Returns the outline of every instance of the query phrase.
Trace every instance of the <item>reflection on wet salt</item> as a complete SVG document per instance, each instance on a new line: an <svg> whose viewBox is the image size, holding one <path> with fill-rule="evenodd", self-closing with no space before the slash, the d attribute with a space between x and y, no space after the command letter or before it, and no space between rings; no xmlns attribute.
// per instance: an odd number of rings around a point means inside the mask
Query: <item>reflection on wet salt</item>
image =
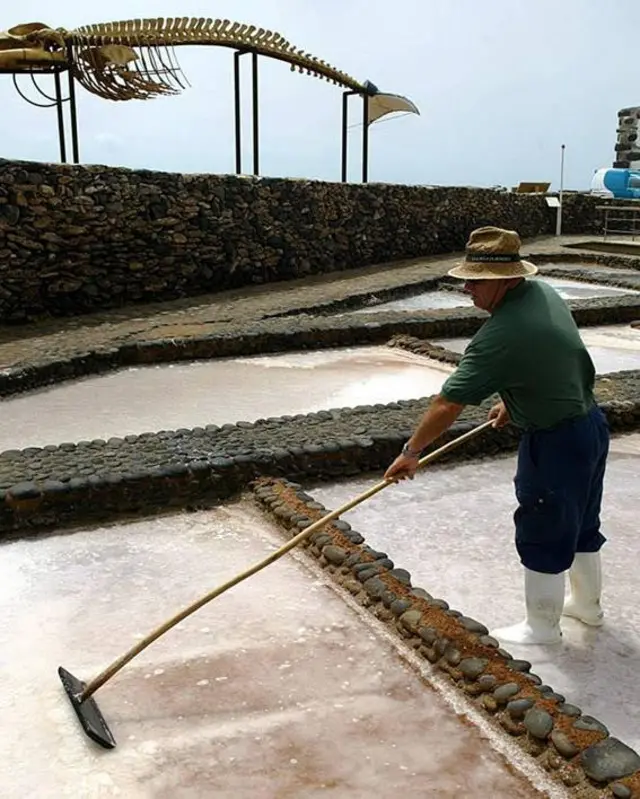
<svg viewBox="0 0 640 799"><path fill-rule="evenodd" d="M369 313L381 311L404 311L453 308L460 307L469 307L473 305L471 297L461 291L443 290L433 290L424 292L410 297L370 306L350 312L356 314Z"/></svg>
<svg viewBox="0 0 640 799"><path fill-rule="evenodd" d="M434 290L422 292L406 298L368 306L348 313L347 315L389 311L401 311L424 310L444 308L471 307L473 303L469 295L464 292L460 281L460 290L450 289ZM626 293L637 294L635 290L595 283L538 275L530 279L540 280L555 288L564 299L580 299L621 295Z"/></svg>
<svg viewBox="0 0 640 799"><path fill-rule="evenodd" d="M450 371L450 366L384 346L372 346L206 361L127 369L111 374L66 384L4 401L0 429L0 451L87 439L118 437L152 431L256 420L260 418L424 397L437 393Z"/></svg>
<svg viewBox="0 0 640 799"><path fill-rule="evenodd" d="M555 288L564 299L583 299L612 296L618 296L624 294L636 294L639 292L631 289L617 287L583 281L573 281L569 279L565 279L542 276L536 276L530 279L536 280L540 280Z"/></svg>
<svg viewBox="0 0 640 799"><path fill-rule="evenodd" d="M117 796L138 799L175 797L182 789L191 796L249 797L306 796L330 785L337 796L421 795L425 784L438 796L453 797L457 791L491 797L536 796L529 784L510 771L476 729L462 722L398 655L395 649L375 635L332 591L309 593L309 573L294 559L286 557L205 606L145 650L95 695L119 745L115 753L100 751L84 736L55 672L61 663L86 680L129 647L142 626L147 632L204 593L249 566L246 549L221 532L230 525L251 543L254 563L265 540L280 546L283 537L251 506L239 504L221 514L218 510L0 544L0 585L17 572L23 578L4 599L0 627L3 690L0 694L0 718L11 735L3 735L0 780L2 798ZM154 588L146 593L126 576L144 572ZM191 533L205 522L212 531L208 541ZM299 644L293 638L302 627L313 640ZM347 669L341 644L353 654ZM111 600L107 607L95 600L106 595ZM104 556L98 561L86 556L96 551ZM212 634L202 639L203 621Z"/></svg>
<svg viewBox="0 0 640 799"><path fill-rule="evenodd" d="M634 328L629 325L604 325L602 326L584 327L580 328L580 334L593 360L598 374L627 370L640 369L640 328ZM452 339L433 339L434 343L459 353L463 353L471 338L454 338Z"/></svg>

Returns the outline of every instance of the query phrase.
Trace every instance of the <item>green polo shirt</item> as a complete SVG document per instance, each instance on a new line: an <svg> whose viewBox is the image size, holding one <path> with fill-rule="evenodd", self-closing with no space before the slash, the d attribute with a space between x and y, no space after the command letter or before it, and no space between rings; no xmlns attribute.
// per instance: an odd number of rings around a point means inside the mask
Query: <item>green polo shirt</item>
<svg viewBox="0 0 640 799"><path fill-rule="evenodd" d="M594 403L595 368L567 305L557 292L542 281L525 280L508 292L468 345L457 369L443 384L441 395L449 401L465 405L477 405L495 393L500 395L514 424L523 429L538 429L551 427L566 419L586 413Z"/></svg>

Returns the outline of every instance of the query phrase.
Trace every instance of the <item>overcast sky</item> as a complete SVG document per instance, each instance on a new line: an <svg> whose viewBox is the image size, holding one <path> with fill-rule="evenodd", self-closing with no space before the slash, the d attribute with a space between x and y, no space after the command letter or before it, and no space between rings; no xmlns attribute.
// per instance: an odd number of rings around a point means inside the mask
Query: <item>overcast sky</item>
<svg viewBox="0 0 640 799"><path fill-rule="evenodd" d="M77 0L23 0L5 5L0 20L0 29L31 20L69 29L85 24L149 16L217 16L276 30L294 44L362 81L369 79L382 90L405 95L416 103L422 115L388 118L370 128L370 180L412 184L511 186L522 180L559 182L561 144L566 144L565 187L588 189L594 169L613 163L618 109L640 104L640 86L636 34L640 27L640 3L634 0L276 0L111 0L103 4ZM78 89L81 161L170 171L232 173L234 169L232 50L189 46L176 52L191 87L179 96L121 103L102 100ZM291 71L285 63L261 59L260 82L262 175L340 180L341 88ZM50 161L59 159L55 111L33 108L17 97L10 76L0 76L0 157ZM350 180L360 180L360 103L353 101L350 135ZM250 61L244 63L244 171L251 172ZM25 92L37 97L25 77L21 79Z"/></svg>

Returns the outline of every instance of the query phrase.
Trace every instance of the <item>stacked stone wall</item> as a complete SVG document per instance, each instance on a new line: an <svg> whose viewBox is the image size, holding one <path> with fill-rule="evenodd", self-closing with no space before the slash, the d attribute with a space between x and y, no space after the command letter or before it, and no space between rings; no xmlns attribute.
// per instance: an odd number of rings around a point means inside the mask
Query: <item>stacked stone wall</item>
<svg viewBox="0 0 640 799"><path fill-rule="evenodd" d="M157 301L425 256L462 251L471 229L489 223L518 230L524 239L554 233L556 210L548 207L544 195L521 195L486 189L375 184L360 185L314 181L211 175L188 175L95 166L58 165L0 160L0 322L19 322L44 316L69 316L143 302ZM594 233L600 226L596 199L582 194L566 194L562 230L567 233Z"/></svg>

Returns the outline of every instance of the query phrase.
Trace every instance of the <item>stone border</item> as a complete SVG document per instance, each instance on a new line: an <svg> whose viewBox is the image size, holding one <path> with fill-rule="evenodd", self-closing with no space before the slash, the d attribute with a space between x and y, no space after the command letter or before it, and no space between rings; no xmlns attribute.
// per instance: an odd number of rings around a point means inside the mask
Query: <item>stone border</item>
<svg viewBox="0 0 640 799"><path fill-rule="evenodd" d="M588 263L609 267L617 267L632 271L640 271L640 247L635 255L627 255L590 251L580 251L581 243L562 245L570 251L529 252L525 257L529 260L537 264L550 261L579 264Z"/></svg>
<svg viewBox="0 0 640 799"><path fill-rule="evenodd" d="M432 276L413 281L378 289L374 291L369 290L355 293L338 299L333 299L311 305L304 305L284 311L265 315L264 319L278 319L295 316L308 311L313 311L314 315L322 316L335 314L341 311L360 310L412 296L417 293L441 290L443 281L455 279L441 276ZM460 284L458 280L458 288Z"/></svg>
<svg viewBox="0 0 640 799"><path fill-rule="evenodd" d="M402 349L424 357L454 366L458 365L462 358L462 354L432 342L415 337L403 335L398 335L391 338L388 343L388 346Z"/></svg>
<svg viewBox="0 0 640 799"><path fill-rule="evenodd" d="M417 313L400 311L362 314L360 319L310 316L304 314L294 317L257 321L239 330L221 334L128 343L93 350L57 360L7 369L0 372L0 397L6 397L90 375L98 375L126 367L173 362L352 346L384 344L394 335L403 334L426 339L472 336L486 319L486 314L474 308L436 309ZM578 325L584 326L633 322L640 319L640 294L569 301L569 306Z"/></svg>
<svg viewBox="0 0 640 799"><path fill-rule="evenodd" d="M640 797L640 755L618 739L611 737L605 725L568 702L531 671L532 665L525 660L516 660L493 639L484 625L449 607L448 602L433 597L423 589L412 585L410 572L396 567L386 553L375 551L367 545L363 536L343 520L333 520L300 544L306 552L315 558L332 580L352 594L357 601L455 685L497 728L510 734L524 751L574 795L583 799L629 799ZM260 508L293 536L326 514L328 510L304 491L298 483L265 477L254 481L251 486L253 496Z"/></svg>
<svg viewBox="0 0 640 799"><path fill-rule="evenodd" d="M568 248L577 249L583 248L589 252L601 252L607 254L615 254L626 255L630 257L637 257L640 250L640 246L632 243L616 240L588 239L578 243L567 243L563 245Z"/></svg>
<svg viewBox="0 0 640 799"><path fill-rule="evenodd" d="M0 539L152 515L183 509L204 509L238 496L251 481L263 476L325 481L381 470L392 461L424 411L429 398L377 405L338 409L231 424L131 436L5 451L0 457ZM640 430L640 369L598 378L597 395L613 433ZM488 457L516 450L520 436L517 429L509 425L444 456L442 462ZM466 409L459 421L428 449L433 449L485 421L491 398L480 406Z"/></svg>

